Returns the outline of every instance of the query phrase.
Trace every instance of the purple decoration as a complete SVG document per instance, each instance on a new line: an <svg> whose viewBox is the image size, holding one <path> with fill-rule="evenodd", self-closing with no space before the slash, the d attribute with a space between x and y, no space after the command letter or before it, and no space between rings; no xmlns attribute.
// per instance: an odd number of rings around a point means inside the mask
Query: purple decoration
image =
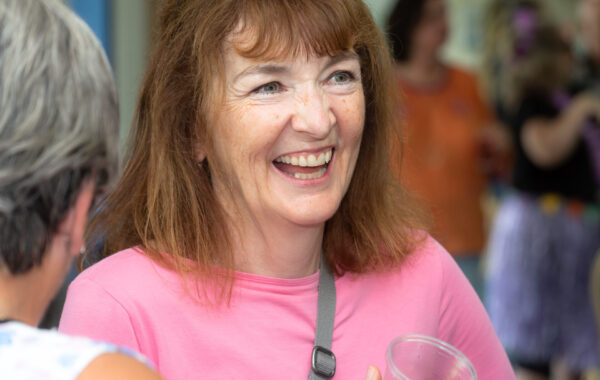
<svg viewBox="0 0 600 380"><path fill-rule="evenodd" d="M513 24L516 33L515 54L516 58L521 58L529 53L534 43L535 31L538 23L537 16L537 10L534 8L521 6L523 7L518 7L513 16Z"/></svg>

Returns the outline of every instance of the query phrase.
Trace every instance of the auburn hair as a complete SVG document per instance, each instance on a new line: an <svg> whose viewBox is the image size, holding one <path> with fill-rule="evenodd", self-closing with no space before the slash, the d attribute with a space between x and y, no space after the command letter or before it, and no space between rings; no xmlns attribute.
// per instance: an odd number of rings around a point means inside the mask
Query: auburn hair
<svg viewBox="0 0 600 380"><path fill-rule="evenodd" d="M166 0L160 9L158 38L141 87L129 140L128 161L123 175L113 192L100 204L90 226L88 237L90 247L102 242L103 256L135 246L148 256L182 274L193 273L202 281L217 278L211 268L220 267L232 275L234 262L224 213L212 189L210 159L198 163L197 144L209 151L210 115L215 112L215 85L223 81L222 65L225 45L232 33L248 30L257 38L234 47L242 56L266 60L303 55L329 56L352 50L359 55L366 103L365 126L358 160L348 191L335 215L326 222L323 245L329 265L339 276L347 271L362 273L400 262L413 250L419 234L414 232L425 227L420 215L408 193L398 185L390 170L388 141L398 125L395 121L392 61L386 42L373 20L369 10L361 0ZM219 279L217 283L224 292L232 289Z"/></svg>

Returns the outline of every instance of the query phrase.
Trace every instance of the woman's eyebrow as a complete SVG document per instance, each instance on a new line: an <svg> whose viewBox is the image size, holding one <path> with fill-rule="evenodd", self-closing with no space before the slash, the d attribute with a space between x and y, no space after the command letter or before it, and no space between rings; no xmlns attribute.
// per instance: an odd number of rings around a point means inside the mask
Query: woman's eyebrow
<svg viewBox="0 0 600 380"><path fill-rule="evenodd" d="M234 77L234 82L244 77L252 75L263 74L285 74L290 72L292 70L288 66L276 64L269 63L265 64L262 64L251 66L245 69Z"/></svg>
<svg viewBox="0 0 600 380"><path fill-rule="evenodd" d="M327 63L324 69L330 68L330 67L335 65L341 62L354 60L358 61L360 60L358 54L352 51L348 51L331 57Z"/></svg>
<svg viewBox="0 0 600 380"><path fill-rule="evenodd" d="M242 78L247 76L265 74L287 74L291 72L291 68L284 64L264 63L266 64L261 64L250 66L245 69L234 77L233 82L237 81ZM352 60L359 60L359 56L354 52L346 52L335 56L334 56L329 59L324 68L324 70L341 62Z"/></svg>

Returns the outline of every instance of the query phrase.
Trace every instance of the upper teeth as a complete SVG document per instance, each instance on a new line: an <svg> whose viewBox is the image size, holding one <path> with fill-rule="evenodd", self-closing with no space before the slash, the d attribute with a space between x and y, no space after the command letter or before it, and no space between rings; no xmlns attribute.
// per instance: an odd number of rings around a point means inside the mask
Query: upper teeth
<svg viewBox="0 0 600 380"><path fill-rule="evenodd" d="M305 155L287 155L278 157L275 161L296 166L309 167L315 167L324 165L330 162L332 155L332 151L331 149L326 152L321 153L317 155L313 154Z"/></svg>

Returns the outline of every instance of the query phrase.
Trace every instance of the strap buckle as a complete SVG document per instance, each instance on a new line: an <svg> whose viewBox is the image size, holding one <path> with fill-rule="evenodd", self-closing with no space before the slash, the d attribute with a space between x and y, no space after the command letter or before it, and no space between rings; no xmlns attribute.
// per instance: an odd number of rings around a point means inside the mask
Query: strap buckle
<svg viewBox="0 0 600 380"><path fill-rule="evenodd" d="M312 361L311 359L312 370L317 374L324 377L329 378L333 377L335 373L336 369L336 360L335 356L333 352L321 346L316 345L318 346L314 346L312 353Z"/></svg>

